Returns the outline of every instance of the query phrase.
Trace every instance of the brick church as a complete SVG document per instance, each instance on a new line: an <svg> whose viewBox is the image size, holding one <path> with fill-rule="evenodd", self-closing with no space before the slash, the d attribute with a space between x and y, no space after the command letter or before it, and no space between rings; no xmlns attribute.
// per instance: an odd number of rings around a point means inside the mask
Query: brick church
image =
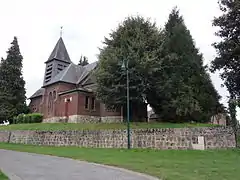
<svg viewBox="0 0 240 180"><path fill-rule="evenodd" d="M44 122L69 122L73 123L82 122L122 122L125 116L126 112L123 108L116 109L114 110L106 108L105 104L98 100L95 95L96 85L96 80L92 72L97 68L97 62L92 63L84 66L74 64L71 60L61 36L45 64L46 65L43 83L42 87L35 92L29 99L31 100L29 105L32 112L42 113L44 117ZM146 121L147 117L147 107L145 104L137 107L131 107L131 119L135 118Z"/></svg>

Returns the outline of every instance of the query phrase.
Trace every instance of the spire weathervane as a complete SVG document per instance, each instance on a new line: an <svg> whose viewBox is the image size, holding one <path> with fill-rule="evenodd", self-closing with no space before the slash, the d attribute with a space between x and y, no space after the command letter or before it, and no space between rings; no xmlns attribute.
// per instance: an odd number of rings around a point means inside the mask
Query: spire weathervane
<svg viewBox="0 0 240 180"><path fill-rule="evenodd" d="M63 26L61 26L60 35L61 38L62 36L62 35L63 31L62 33Z"/></svg>

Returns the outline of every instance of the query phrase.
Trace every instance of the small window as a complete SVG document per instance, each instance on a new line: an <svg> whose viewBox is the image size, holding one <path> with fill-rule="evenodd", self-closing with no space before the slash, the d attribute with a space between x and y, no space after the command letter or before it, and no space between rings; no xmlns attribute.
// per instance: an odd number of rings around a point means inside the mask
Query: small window
<svg viewBox="0 0 240 180"><path fill-rule="evenodd" d="M94 110L95 110L95 97L92 97L91 100L91 109Z"/></svg>
<svg viewBox="0 0 240 180"><path fill-rule="evenodd" d="M48 102L48 113L49 115L52 109L52 92L49 93Z"/></svg>
<svg viewBox="0 0 240 180"><path fill-rule="evenodd" d="M89 96L86 96L85 99L85 109L88 109L89 107Z"/></svg>
<svg viewBox="0 0 240 180"><path fill-rule="evenodd" d="M53 100L56 100L56 91L54 89L53 94Z"/></svg>

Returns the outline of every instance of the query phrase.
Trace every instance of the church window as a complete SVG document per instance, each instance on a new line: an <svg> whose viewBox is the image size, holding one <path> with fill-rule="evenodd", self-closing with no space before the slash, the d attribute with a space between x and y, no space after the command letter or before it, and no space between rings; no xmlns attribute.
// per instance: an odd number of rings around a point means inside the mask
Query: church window
<svg viewBox="0 0 240 180"><path fill-rule="evenodd" d="M49 115L52 109L52 92L49 93L48 102L48 113Z"/></svg>
<svg viewBox="0 0 240 180"><path fill-rule="evenodd" d="M95 110L95 105L96 101L95 103L95 97L92 97L91 100L91 109L94 110Z"/></svg>
<svg viewBox="0 0 240 180"><path fill-rule="evenodd" d="M85 109L89 109L89 96L86 96L85 99Z"/></svg>
<svg viewBox="0 0 240 180"><path fill-rule="evenodd" d="M54 89L53 94L53 100L56 100L57 96L56 98L56 91Z"/></svg>

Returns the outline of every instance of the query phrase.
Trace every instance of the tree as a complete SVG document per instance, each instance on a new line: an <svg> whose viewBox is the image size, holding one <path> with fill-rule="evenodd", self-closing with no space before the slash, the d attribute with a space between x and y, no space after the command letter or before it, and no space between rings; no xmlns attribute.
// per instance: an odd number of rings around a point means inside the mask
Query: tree
<svg viewBox="0 0 240 180"><path fill-rule="evenodd" d="M1 63L0 72L0 107L0 118L1 120L5 120L7 119L11 121L13 117L14 116L23 113L27 110L25 92L26 94L25 87L25 81L23 80L22 73L22 60L23 58L20 52L18 42L16 37L15 36L10 48L9 48L7 52L7 57L6 59L2 59Z"/></svg>
<svg viewBox="0 0 240 180"><path fill-rule="evenodd" d="M228 102L229 111L230 117L230 126L232 126L236 139L236 143L238 147L238 138L239 138L237 133L238 129L238 122L236 116L236 109L238 102L234 96L230 96L230 98Z"/></svg>
<svg viewBox="0 0 240 180"><path fill-rule="evenodd" d="M85 56L81 56L79 61L78 65L84 66L89 64L88 61L87 57Z"/></svg>
<svg viewBox="0 0 240 180"><path fill-rule="evenodd" d="M239 102L240 96L240 48L240 1L236 0L220 0L219 5L220 9L223 13L220 17L215 17L213 21L213 26L219 27L219 31L215 34L221 38L220 42L215 42L213 45L217 51L217 56L212 62L211 71L212 69L212 73L221 69L220 76L228 90L230 95L229 106L229 110L231 118L231 124L236 134L237 125L236 112L236 106L240 107L240 104L235 102Z"/></svg>
<svg viewBox="0 0 240 180"><path fill-rule="evenodd" d="M205 66L203 64L202 56L196 47L189 31L184 23L183 17L179 15L179 12L175 7L169 16L168 21L165 26L165 37L162 54L162 70L154 77L157 77L155 87L149 97L150 98L149 102L153 102L151 105L156 113L159 114L162 120L171 120L180 122L185 121L209 121L211 116L215 114L220 105L219 102L220 97L213 85Z"/></svg>
<svg viewBox="0 0 240 180"><path fill-rule="evenodd" d="M239 39L240 31L240 1L234 0L220 0L219 3L220 9L224 14L215 18L213 22L213 26L217 26L220 30L215 34L221 38L221 41L213 44L213 45L217 51L217 56L212 62L211 70L214 72L218 70L222 70L220 76L223 80L231 96L236 96L239 100L240 94L240 70L239 72L240 64L240 37Z"/></svg>
<svg viewBox="0 0 240 180"><path fill-rule="evenodd" d="M130 105L146 103L148 93L151 88L152 73L160 68L160 62L158 58L160 46L163 40L161 33L154 23L151 23L150 20L146 20L140 16L135 17L128 17L120 24L116 30L109 34L110 38L105 38L104 42L105 46L103 49L100 49L99 62L96 72L97 82L97 95L102 101L110 106L118 107L126 104L126 72L121 69L123 61L127 60L129 63L129 77Z"/></svg>

